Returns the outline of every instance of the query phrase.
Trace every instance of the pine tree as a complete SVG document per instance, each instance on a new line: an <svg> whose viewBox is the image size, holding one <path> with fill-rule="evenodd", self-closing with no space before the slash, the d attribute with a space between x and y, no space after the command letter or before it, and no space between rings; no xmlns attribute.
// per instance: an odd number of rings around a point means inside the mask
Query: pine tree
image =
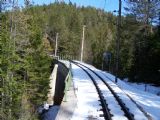
<svg viewBox="0 0 160 120"><path fill-rule="evenodd" d="M154 32L154 27L152 24L156 22L157 20L158 11L160 3L159 1L154 0L152 1L149 0L145 1L140 1L128 2L129 7L125 10L129 11L129 15L130 13L134 17L138 24L135 24L135 30L134 35L132 32L132 49L132 59L130 71L131 78L132 80L142 82L140 81L148 82L152 82L151 77L149 77L157 71L151 72L150 71L151 66L150 55L151 54L150 51L151 47L150 45L152 42L151 36L153 36Z"/></svg>

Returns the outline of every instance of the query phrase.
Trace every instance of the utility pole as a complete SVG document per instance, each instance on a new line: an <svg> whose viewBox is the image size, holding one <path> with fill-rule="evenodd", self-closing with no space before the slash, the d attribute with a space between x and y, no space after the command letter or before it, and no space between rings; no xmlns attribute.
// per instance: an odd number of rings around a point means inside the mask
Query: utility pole
<svg viewBox="0 0 160 120"><path fill-rule="evenodd" d="M145 49L146 49L148 45L147 38L147 37L149 33L148 29L149 27L149 23L150 9L150 4L151 0L147 0L146 7L146 18L145 23L147 27L145 33L145 37L144 35L145 39L145 44L144 42L145 47L144 45ZM146 50L144 50L144 54L145 58L144 59L146 58L147 54ZM147 91L147 84L145 84L145 91ZM152 30L152 25L150 28L150 33ZM146 59L146 60L148 64L148 59ZM145 82L147 82L146 80Z"/></svg>
<svg viewBox="0 0 160 120"><path fill-rule="evenodd" d="M0 14L2 11L2 0L0 0Z"/></svg>
<svg viewBox="0 0 160 120"><path fill-rule="evenodd" d="M87 26L83 25L83 33L82 38L81 51L81 63L83 60L83 53L84 49L83 51L84 47L84 40L85 28Z"/></svg>
<svg viewBox="0 0 160 120"><path fill-rule="evenodd" d="M56 39L55 52L55 58L57 56L57 52L58 44L58 35L60 34L56 33Z"/></svg>
<svg viewBox="0 0 160 120"><path fill-rule="evenodd" d="M121 29L120 31L121 27L120 29L121 25L121 14L122 2L123 1L119 0L119 6L118 15L118 19L117 32L116 46L116 68L115 73L116 71L115 80L116 84L118 81L119 65L119 59L120 45L120 37Z"/></svg>

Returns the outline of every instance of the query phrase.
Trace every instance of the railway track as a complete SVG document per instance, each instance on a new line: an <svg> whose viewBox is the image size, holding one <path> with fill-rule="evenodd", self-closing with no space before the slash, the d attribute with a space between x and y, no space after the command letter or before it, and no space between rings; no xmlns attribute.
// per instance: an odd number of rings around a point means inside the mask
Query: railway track
<svg viewBox="0 0 160 120"><path fill-rule="evenodd" d="M154 119L150 116L151 115L147 113L140 105L136 103L136 101L132 99L132 97L127 94L127 93L123 91L130 99L131 101L135 103L135 104L144 114L148 119L148 120L152 120ZM101 74L107 78L109 80L114 83L115 83L112 79L103 73L101 71Z"/></svg>
<svg viewBox="0 0 160 120"><path fill-rule="evenodd" d="M96 89L99 96L102 108L103 114L103 118L104 116L105 120L118 120L116 119L123 120L150 120L145 116L143 112L140 111L138 107L137 106L135 110L139 110L139 113L141 113L141 117L140 119L131 111L134 111L130 109L121 98L112 88L106 81L106 80L97 73L91 69L87 67L82 64L72 61L71 62L79 67L89 76L93 83ZM135 104L132 102L131 100L132 104Z"/></svg>

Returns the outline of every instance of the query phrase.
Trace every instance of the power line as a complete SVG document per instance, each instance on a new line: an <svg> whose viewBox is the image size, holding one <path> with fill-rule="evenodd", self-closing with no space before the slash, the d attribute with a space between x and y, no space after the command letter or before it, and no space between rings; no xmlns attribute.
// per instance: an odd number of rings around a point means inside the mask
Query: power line
<svg viewBox="0 0 160 120"><path fill-rule="evenodd" d="M104 0L104 5L103 10L105 10L106 4L106 0Z"/></svg>

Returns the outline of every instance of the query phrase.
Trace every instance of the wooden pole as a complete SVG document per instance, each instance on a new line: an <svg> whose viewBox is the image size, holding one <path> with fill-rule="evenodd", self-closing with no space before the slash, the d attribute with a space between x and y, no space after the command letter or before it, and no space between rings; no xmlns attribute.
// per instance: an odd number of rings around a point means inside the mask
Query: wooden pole
<svg viewBox="0 0 160 120"><path fill-rule="evenodd" d="M60 34L56 33L56 39L55 52L55 58L57 55L58 43L58 35Z"/></svg>
<svg viewBox="0 0 160 120"><path fill-rule="evenodd" d="M118 15L118 19L117 32L116 46L116 69L115 73L116 71L115 81L117 84L118 80L117 77L118 79L119 69L119 59L120 45L120 37L121 29L120 31L121 23L121 12L122 2L123 1L119 0L119 6Z"/></svg>
<svg viewBox="0 0 160 120"><path fill-rule="evenodd" d="M81 63L83 61L83 57L84 45L84 40L85 28L87 26L83 25L83 33L82 38L81 51L81 61L80 59Z"/></svg>

